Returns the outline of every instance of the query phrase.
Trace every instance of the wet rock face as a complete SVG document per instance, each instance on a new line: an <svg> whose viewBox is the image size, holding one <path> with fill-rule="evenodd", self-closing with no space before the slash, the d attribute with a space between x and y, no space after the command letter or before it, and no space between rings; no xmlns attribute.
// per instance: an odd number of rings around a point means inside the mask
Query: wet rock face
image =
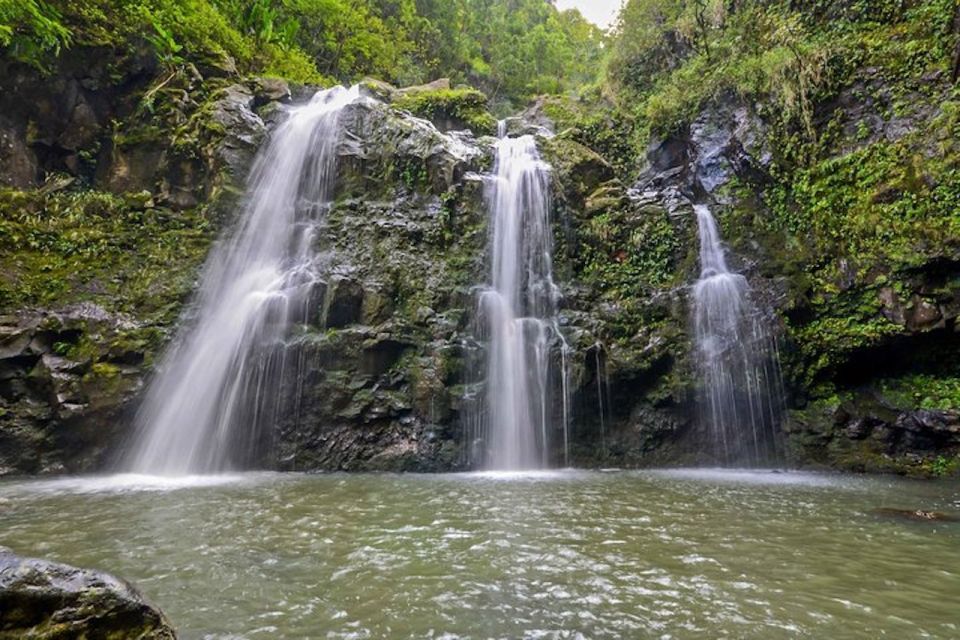
<svg viewBox="0 0 960 640"><path fill-rule="evenodd" d="M36 155L28 146L23 132L13 123L6 118L0 117L0 185L18 188L25 188L31 186L37 178L38 171Z"/></svg>
<svg viewBox="0 0 960 640"><path fill-rule="evenodd" d="M790 463L862 470L928 473L940 456L949 462L960 452L951 411L933 409L951 405L951 398L926 398L926 391L911 389L909 398L894 397L884 385L909 384L913 376L948 380L956 378L955 364L960 344L956 331L960 300L957 261L953 244L917 246L915 253L896 261L877 261L866 276L858 255L844 255L842 247L827 255L809 256L782 246L786 237L767 230L761 220L775 214L768 209L768 188L783 180L772 175L774 127L758 115L763 112L729 94L712 99L683 130L651 142L643 169L632 191L668 210L675 221L687 214L689 201L709 203L725 225L732 266L748 278L760 306L770 311L770 320L780 337L786 389L792 412L784 424ZM830 125L842 131L824 154L838 158L872 144L888 143L916 133L937 115L929 100L906 101L904 109L892 109L895 91L876 70L864 69L850 85L816 108L815 128ZM848 341L831 353L814 327L838 327ZM939 75L931 74L932 91L950 90ZM672 377L684 374L682 356L665 374ZM686 281L695 278L695 256L688 255ZM882 327L883 338L862 339L871 327ZM611 205L600 199L598 206L588 202L587 210L610 211ZM901 196L895 192L879 191L877 203ZM682 327L681 313L667 321ZM805 229L791 237L803 241Z"/></svg>
<svg viewBox="0 0 960 640"><path fill-rule="evenodd" d="M241 79L234 73L186 66L173 75L160 75L150 57L126 59L118 68L108 52L78 49L46 77L27 67L6 61L0 62L0 183L18 188L10 202L27 202L41 220L50 208L59 220L69 217L61 208L76 192L83 203L106 201L117 211L159 226L152 242L159 256L172 241L183 245L182 259L147 267L137 258L128 260L54 249L52 259L35 260L32 247L24 245L0 267L1 288L29 302L12 304L0 291L0 475L87 472L109 466L122 448L143 385L184 307L209 239L233 218L239 191L267 129L264 118L276 113L292 92L283 80ZM70 282L69 300L33 297L27 277L20 284L20 269L31 270L36 263L44 266L26 275ZM139 238L135 238L125 255L140 256ZM51 263L64 265L62 273L44 274ZM16 203L6 210L16 219ZM79 243L61 238L61 246Z"/></svg>
<svg viewBox="0 0 960 640"><path fill-rule="evenodd" d="M105 573L37 559L21 558L5 547L0 547L0 640L20 640L31 637L37 640L80 638L107 640L175 640L177 636L172 626L162 612L154 606L130 583Z"/></svg>
<svg viewBox="0 0 960 640"><path fill-rule="evenodd" d="M63 309L57 312L42 312L0 317L0 474L77 472L101 465L118 437L119 422L142 385L145 372L142 365L150 346L139 337L142 328L129 318L110 314L95 305L87 304Z"/></svg>
<svg viewBox="0 0 960 640"><path fill-rule="evenodd" d="M345 131L340 148L338 195L316 240L324 287L316 323L292 339L288 361L290 379L300 381L284 400L271 459L265 464L287 470L441 471L462 468L461 436L456 410L461 372L460 347L474 301L470 288L483 278L486 234L483 181L478 174L489 162L490 149L467 134L442 134L424 121L397 113L381 103L363 102L348 107L341 118Z"/></svg>
<svg viewBox="0 0 960 640"><path fill-rule="evenodd" d="M140 188L159 191L161 201L180 209L195 207L209 200L216 191L224 186L239 185L251 169L257 150L267 133L267 126L256 111L256 107L289 100L289 88L282 82L256 78L244 84L232 84L214 92L208 104L192 117L197 122L185 141L176 141L166 150L161 145L159 155L155 146L136 144L128 151L132 156L129 164L138 171L141 184L123 184L124 189ZM124 156L115 152L106 170L108 176L124 165Z"/></svg>
<svg viewBox="0 0 960 640"><path fill-rule="evenodd" d="M130 106L125 96L143 86L155 69L155 62L149 56L129 59L119 72L123 77L124 90L117 90L108 78L108 65L112 58L111 52L96 49L87 55L66 57L60 67L51 75L42 76L28 66L7 60L0 63L0 115L0 183L24 189L35 184L48 172L65 172L74 175L90 175L94 169L90 158L96 154L112 118L127 112Z"/></svg>
<svg viewBox="0 0 960 640"><path fill-rule="evenodd" d="M444 85L406 91L368 80L364 92L379 99L358 102L343 111L337 195L316 238L321 277L310 297L309 322L289 335L290 398L260 465L281 469L442 470L464 467L460 410L470 391L463 386L475 299L472 287L486 279L487 233L483 175L491 170L493 140L482 130L441 132L465 123L434 115L434 125L390 105L392 100L449 91ZM751 106L726 95L708 105L683 131L651 143L638 181L629 184L608 159L554 129L540 102L506 124L510 134L537 134L544 157L553 168L555 265L564 334L571 346L572 462L584 466L712 462L695 458L699 435L691 418L687 286L696 279L698 245L690 201L703 201L734 214L744 204L726 188L732 183L763 185L771 162L766 126ZM96 70L65 69L53 86L63 95L52 96L23 73L1 75L0 105L39 99L36 139L26 140L27 113L0 108L0 178L18 187L35 185L52 171L64 171L127 198L135 193L172 218L206 206L224 192L238 192L268 127L284 118L282 102L309 99L310 89L268 79L241 80L228 69L196 69L158 93L156 114L132 116L155 71L145 62L128 70L132 95L119 95ZM144 382L187 296L158 319L59 305L31 310L5 309L0 321L0 474L77 472L103 468L124 438ZM959 451L952 413L857 406L845 412L801 411L787 426L797 461L863 469L863 460ZM927 335L954 347L960 304L955 263L920 265L905 286L878 286L877 314L900 327L906 349ZM787 281L767 239L754 238L747 224L741 236L728 238L762 305L803 323L813 320L801 279ZM851 93L838 97L851 133L864 120L879 139L899 136L925 114L921 108L895 121L875 123ZM863 354L853 353L830 374L852 386L871 383L854 370ZM240 207L209 215L213 228L220 229ZM840 288L857 285L852 267ZM884 362L886 346L872 354L872 362ZM119 136L104 124L121 118Z"/></svg>
<svg viewBox="0 0 960 640"><path fill-rule="evenodd" d="M0 184L24 189L41 184L50 174L67 173L114 193L149 191L156 194L159 203L176 208L194 207L208 199L215 188L223 185L221 170L240 177L245 176L266 128L256 111L271 103L288 101L291 90L283 81L257 78L239 84L236 74L217 74L208 68L205 76L192 66L163 82L157 79L156 61L151 54L127 59L120 68L112 68L112 53L96 50L79 50L76 56L64 57L59 67L48 76L41 76L31 68L4 60L0 68Z"/></svg>
<svg viewBox="0 0 960 640"><path fill-rule="evenodd" d="M342 192L354 194L366 193L378 198L386 198L399 189L436 197L446 193L462 180L466 173L483 169L485 156L489 161L489 149L485 149L468 131L457 131L444 134L426 121L397 112L385 104L370 100L358 102L347 107L341 116L341 123L345 131L340 147L339 172L339 188Z"/></svg>
<svg viewBox="0 0 960 640"><path fill-rule="evenodd" d="M707 108L681 133L652 141L647 150L646 166L637 183L638 189L677 187L695 201L711 201L717 204L731 204L732 200L721 190L736 177L751 182L762 182L773 157L765 142L766 126L749 106L729 96L715 102Z"/></svg>
<svg viewBox="0 0 960 640"><path fill-rule="evenodd" d="M893 405L867 387L851 400L832 406L815 405L792 411L783 426L789 438L789 454L795 462L862 472L891 472L921 475L929 475L931 461L960 452L960 412L949 410L906 409Z"/></svg>
<svg viewBox="0 0 960 640"><path fill-rule="evenodd" d="M824 122L833 119L842 127L843 135L841 146L837 151L847 153L877 142L898 140L922 125L925 120L935 116L940 101L935 97L914 92L901 95L886 82L878 69L868 68L863 70L858 78L851 86L840 91L835 98L824 104L818 106L817 115ZM945 101L952 87L946 81L946 72L937 70L927 73L923 78L923 85L930 88L941 87L940 91Z"/></svg>
<svg viewBox="0 0 960 640"><path fill-rule="evenodd" d="M276 437L263 448L262 466L304 469L445 469L456 465L454 422L455 348L472 298L467 290L482 277L485 239L482 180L476 175L490 164L490 148L466 131L443 134L426 121L374 101L361 101L344 111L339 168L339 194L318 241L320 279L310 297L309 325L292 331L289 362L302 384L290 388L292 413L279 417ZM34 309L0 309L0 475L94 471L108 467L120 458L143 386L190 297L164 301L162 307L141 311L142 300L155 301L151 291L137 291L139 302L116 304L130 315L96 306L51 305ZM96 134L103 147L85 156L97 166L85 168L96 189L111 191L171 220L199 208L214 229L230 223L239 207L230 208L268 127L285 117L279 104L290 99L291 90L283 81L200 75L206 71L186 70L153 94L153 111L133 111L126 95L103 101L122 122ZM13 152L1 157L18 162L39 179L56 166ZM45 126L54 138L67 123L90 114L82 108L66 110ZM95 283L80 283L94 294L103 289ZM28 94L3 93L23 104ZM106 84L87 90L104 91L112 85Z"/></svg>

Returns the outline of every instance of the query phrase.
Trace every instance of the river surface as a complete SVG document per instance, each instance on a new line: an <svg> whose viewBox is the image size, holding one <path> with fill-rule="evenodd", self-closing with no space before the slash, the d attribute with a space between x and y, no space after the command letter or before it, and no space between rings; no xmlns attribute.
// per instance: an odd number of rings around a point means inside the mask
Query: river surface
<svg viewBox="0 0 960 640"><path fill-rule="evenodd" d="M186 639L331 638L640 638L960 638L960 523L908 521L875 512L879 508L925 509L960 514L960 483L795 473L711 471L567 472L526 474L404 475L295 475L261 474L164 480L133 476L0 482L0 543L22 554L104 569L132 580L170 616Z"/></svg>

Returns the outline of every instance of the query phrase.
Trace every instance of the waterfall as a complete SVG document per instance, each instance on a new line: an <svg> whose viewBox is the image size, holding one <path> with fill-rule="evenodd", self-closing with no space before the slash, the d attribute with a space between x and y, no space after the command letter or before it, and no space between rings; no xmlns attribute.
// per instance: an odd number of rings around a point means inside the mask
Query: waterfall
<svg viewBox="0 0 960 640"><path fill-rule="evenodd" d="M699 227L701 275L693 290L692 321L695 338L695 350L698 372L698 402L701 420L709 432L715 456L724 464L758 465L777 461L779 421L782 404L781 378L776 344L751 299L751 290L745 277L729 270L717 223L707 206L697 205L695 209Z"/></svg>
<svg viewBox="0 0 960 640"><path fill-rule="evenodd" d="M309 322L310 310L318 306L316 291L323 286L315 270L314 235L328 207L336 176L336 147L340 134L339 115L344 107L359 98L359 90L340 87L317 93L309 103L292 109L258 156L250 176L247 202L233 231L219 241L206 262L194 307L196 318L186 324L165 355L136 418L138 438L127 464L135 472L170 474L218 471L255 464L282 408L279 399L286 384L283 373L288 352L284 341L292 325Z"/></svg>
<svg viewBox="0 0 960 640"><path fill-rule="evenodd" d="M552 245L550 221L550 168L540 157L533 136L507 137L501 125L501 139L497 142L494 173L487 194L490 224L491 279L480 292L478 308L480 339L486 343L484 373L486 394L484 407L477 407L481 417L476 419L485 450L482 462L487 468L509 470L547 467L551 433L560 425L563 429L564 457L568 456L567 420L569 412L566 375L567 347L559 330L557 311L559 293L552 276ZM555 389L560 391L561 408L555 409Z"/></svg>

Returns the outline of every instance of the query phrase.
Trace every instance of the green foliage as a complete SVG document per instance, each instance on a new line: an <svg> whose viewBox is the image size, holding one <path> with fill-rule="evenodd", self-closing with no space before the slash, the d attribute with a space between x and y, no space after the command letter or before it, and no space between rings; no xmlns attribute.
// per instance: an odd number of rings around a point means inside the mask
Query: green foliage
<svg viewBox="0 0 960 640"><path fill-rule="evenodd" d="M449 120L455 123L462 123L479 135L496 133L496 121L488 109L488 99L481 91L468 88L458 88L413 92L396 99L393 104L396 108L406 110L418 116L436 121Z"/></svg>
<svg viewBox="0 0 960 640"><path fill-rule="evenodd" d="M46 69L62 49L72 45L110 48L118 54L118 62L141 54L144 39L164 64L171 67L186 62L230 68L229 57L241 72L279 75L295 81L317 83L354 82L368 75L402 85L423 83L441 76L480 87L500 101L521 102L536 93L565 91L595 77L603 55L603 34L574 11L561 12L541 0L0 0L0 45L5 55Z"/></svg>
<svg viewBox="0 0 960 640"><path fill-rule="evenodd" d="M612 207L586 222L583 236L591 241L583 246L576 257L577 267L582 273L581 277L607 299L619 302L644 299L654 290L670 284L675 277L676 267L674 260L678 248L679 238L665 211L654 206L635 213L625 207Z"/></svg>
<svg viewBox="0 0 960 640"><path fill-rule="evenodd" d="M960 410L960 378L948 375L914 374L896 378L892 378L881 380L879 386L886 400L901 408L908 409L920 408L931 410Z"/></svg>
<svg viewBox="0 0 960 640"><path fill-rule="evenodd" d="M784 188L770 192L775 217L764 221L794 234L803 233L812 253L850 256L846 270L854 269L863 276L877 264L892 263L905 267L914 266L926 257L925 247L938 246L947 248L960 237L960 218L956 214L960 193L955 159L947 157L945 162L930 162L919 155L911 140L905 139L894 143L878 142L846 155L826 159L806 169L795 170ZM828 272L823 275L833 280L840 274Z"/></svg>
<svg viewBox="0 0 960 640"><path fill-rule="evenodd" d="M342 0L284 0L280 10L287 19L296 20L299 25L293 40L312 59L321 73L348 81L355 80L367 74L392 80L398 77L400 65L412 45L401 23L383 17L373 2Z"/></svg>
<svg viewBox="0 0 960 640"><path fill-rule="evenodd" d="M811 322L793 326L792 337L799 345L806 358L807 367L803 382L808 385L814 383L817 375L845 363L852 353L882 344L883 340L898 334L902 327L878 315L867 316L850 313L844 313L842 304L838 304L839 308L820 309L823 315Z"/></svg>
<svg viewBox="0 0 960 640"><path fill-rule="evenodd" d="M891 0L822 0L798 11L792 3L740 0L731 3L718 0L628 0L614 34L606 76L624 104L629 103L651 132L662 134L677 130L688 123L704 103L728 92L763 101L771 119L801 130L807 140L816 140L813 106L848 82L853 73L867 66L883 66L896 76L914 78L943 64L956 41L951 29L954 7L952 0L929 0L907 3Z"/></svg>
<svg viewBox="0 0 960 640"><path fill-rule="evenodd" d="M0 48L4 54L42 69L47 54L55 55L71 43L71 32L61 21L61 17L54 7L41 0L0 0Z"/></svg>
<svg viewBox="0 0 960 640"><path fill-rule="evenodd" d="M636 119L616 107L593 90L587 90L576 96L550 97L543 101L544 112L555 124L558 131L595 152L609 161L619 175L626 181L632 179L638 165L638 157L642 155L645 145L639 145L636 133Z"/></svg>
<svg viewBox="0 0 960 640"><path fill-rule="evenodd" d="M940 455L925 464L926 470L930 476L941 477L954 476L960 473L960 455L951 457Z"/></svg>
<svg viewBox="0 0 960 640"><path fill-rule="evenodd" d="M12 309L54 304L61 305L83 300L94 301L111 310L135 311L143 317L155 313L163 315L177 306L190 289L209 242L210 229L203 211L176 212L139 206L143 199L134 194L128 198L95 191L56 192L1 190L0 195L0 308Z"/></svg>
<svg viewBox="0 0 960 640"><path fill-rule="evenodd" d="M816 136L813 127L813 106L818 96L830 88L842 60L842 49L833 37L826 37L812 28L802 14L786 11L778 3L740 2L734 12L723 2L705 0L688 3L669 0L630 0L621 16L608 69L608 79L635 107L651 132L662 134L674 131L689 123L707 101L726 93L766 99L775 107L782 120L800 125L811 138Z"/></svg>
<svg viewBox="0 0 960 640"><path fill-rule="evenodd" d="M174 39L172 33L150 14L148 12L146 16L150 22L153 29L152 33L146 33L144 37L152 44L159 58L168 65L171 65L182 61L177 54L184 48Z"/></svg>

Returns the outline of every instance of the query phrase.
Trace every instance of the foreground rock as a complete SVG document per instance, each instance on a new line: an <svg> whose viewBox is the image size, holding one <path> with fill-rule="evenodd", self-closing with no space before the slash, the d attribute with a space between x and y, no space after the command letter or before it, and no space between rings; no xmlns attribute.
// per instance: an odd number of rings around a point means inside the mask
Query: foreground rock
<svg viewBox="0 0 960 640"><path fill-rule="evenodd" d="M105 573L37 559L21 558L5 547L0 547L0 640L31 638L39 640L83 639L96 640L175 640L176 633L162 612L148 602L142 594L130 583Z"/></svg>
<svg viewBox="0 0 960 640"><path fill-rule="evenodd" d="M872 511L876 515L895 519L926 522L959 522L960 518L943 512L920 510L914 510L891 508L879 508Z"/></svg>

